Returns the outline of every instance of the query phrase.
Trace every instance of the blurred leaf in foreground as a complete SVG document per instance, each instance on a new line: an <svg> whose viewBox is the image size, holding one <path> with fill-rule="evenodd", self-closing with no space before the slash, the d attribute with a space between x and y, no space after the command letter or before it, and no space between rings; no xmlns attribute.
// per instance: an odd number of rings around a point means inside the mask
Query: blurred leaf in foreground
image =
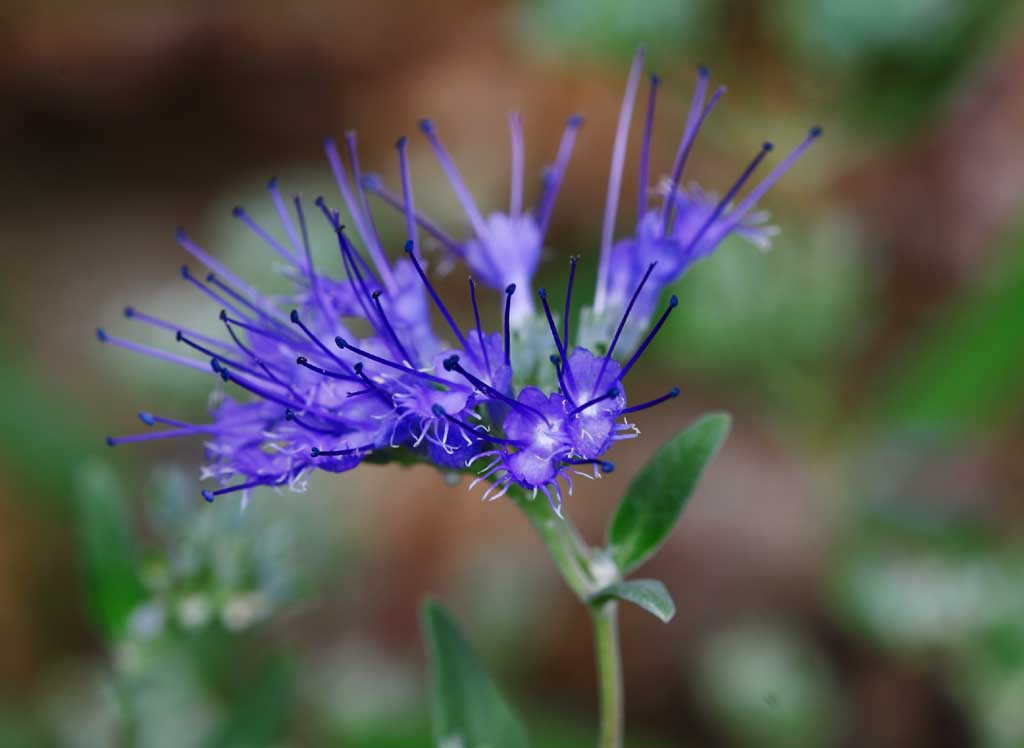
<svg viewBox="0 0 1024 748"><path fill-rule="evenodd" d="M79 469L88 458L104 449L102 434L92 431L88 426L87 414L73 400L60 397L59 391L45 381L45 376L33 370L23 357L15 357L6 348L0 348L0 408L0 463L12 471L26 491L25 495L36 495L41 492L59 502L60 507L71 507Z"/></svg>
<svg viewBox="0 0 1024 748"><path fill-rule="evenodd" d="M123 632L130 614L146 595L139 578L140 558L133 531L131 513L119 483L112 469L95 461L84 468L79 483L80 487L76 494L76 527L81 561L86 583L87 603L95 622L108 638L115 639Z"/></svg>
<svg viewBox="0 0 1024 748"><path fill-rule="evenodd" d="M422 610L422 624L429 651L432 675L431 699L435 745L439 748L525 748L528 744L526 731L458 630L454 622L437 601L427 601Z"/></svg>

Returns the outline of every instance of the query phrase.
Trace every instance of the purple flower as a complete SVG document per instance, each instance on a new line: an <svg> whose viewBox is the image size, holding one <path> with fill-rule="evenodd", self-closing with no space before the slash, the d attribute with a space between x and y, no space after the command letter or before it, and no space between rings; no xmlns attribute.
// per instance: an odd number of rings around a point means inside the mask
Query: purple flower
<svg viewBox="0 0 1024 748"><path fill-rule="evenodd" d="M456 241L434 223L415 212L410 213L410 237L413 220L454 256L462 260L479 280L493 289L501 289L513 283L522 291L512 302L510 322L517 329L534 314L530 283L540 261L542 247L557 195L565 174L582 118L576 115L568 119L553 165L544 174L542 192L533 210L523 210L524 186L523 182L524 150L521 116L513 112L508 118L512 156L509 207L507 212L495 212L483 216L453 160L441 141L434 123L428 119L421 120L420 126L448 179L469 223L471 234L463 241ZM367 189L395 208L409 212L405 202L386 189L375 175L363 181ZM408 169L402 168L403 186L408 180Z"/></svg>
<svg viewBox="0 0 1024 748"><path fill-rule="evenodd" d="M763 224L768 215L754 210L759 200L785 174L821 133L821 128L813 127L806 138L736 205L734 201L774 146L767 142L720 199L694 185L685 189L681 180L699 130L726 90L721 86L708 97L709 71L700 66L689 111L670 174L655 193L662 204L649 207L649 156L659 78L651 75L641 143L636 227L632 236L614 242L615 222L630 125L645 55L641 49L634 58L622 105L614 143L602 236L600 261L593 313L598 328L584 337L602 337L607 331L600 321L608 322L624 309L638 283L652 263L657 263L643 292L635 300L635 313L640 320L648 320L664 287L677 279L696 261L712 253L726 236L734 233L765 249L776 230Z"/></svg>
<svg viewBox="0 0 1024 748"><path fill-rule="evenodd" d="M208 272L203 277L182 266L181 278L218 313L223 335L204 335L130 307L126 318L164 331L180 348L174 353L97 331L99 341L211 375L217 385L208 423L191 423L143 411L144 433L108 439L110 445L189 436L203 437L207 456L201 476L219 485L201 492L207 500L265 485L301 490L310 471L345 472L372 456L373 461L427 462L447 472L476 472L476 483L489 482L483 498L497 499L514 486L545 496L557 514L577 475L594 479L614 468L605 456L614 443L640 434L630 417L679 395L678 388L636 406L627 404L625 381L679 303L674 295L655 318L661 290L732 232L764 245L770 235L754 205L819 133L818 129L734 207L732 203L770 148L767 144L721 199L681 185L684 164L698 129L722 93L720 89L705 103L708 74L702 69L672 173L657 193L662 205L648 209L647 170L657 79L652 80L641 152L641 188L637 228L631 237L612 242L629 125L643 60L641 51L634 60L615 138L595 300L575 326L570 318L578 258L570 260L564 300L553 310L547 290L531 291L551 213L582 120L569 118L553 166L545 172L542 192L532 211L523 210L523 136L519 116L509 117L512 159L509 211L482 215L429 119L420 124L467 216L471 234L459 242L415 209L405 137L397 142L402 194L389 192L377 178L362 174L354 133L345 134L346 160L331 139L324 149L352 228L344 226L327 198L317 198L314 213L333 230L339 257L331 271L313 266L305 206L297 196L287 203L274 179L267 186L278 224L268 230L239 207L233 214L280 259L293 291L280 300L263 295L179 230L177 243ZM421 229L473 272L467 287L472 324L458 321L432 284L419 247ZM367 196L373 194L403 214L407 233L404 254L394 261L384 249ZM476 281L500 293L501 330L486 330L482 325ZM530 351L527 361L514 364L513 347ZM439 331L431 324L432 308L445 323Z"/></svg>

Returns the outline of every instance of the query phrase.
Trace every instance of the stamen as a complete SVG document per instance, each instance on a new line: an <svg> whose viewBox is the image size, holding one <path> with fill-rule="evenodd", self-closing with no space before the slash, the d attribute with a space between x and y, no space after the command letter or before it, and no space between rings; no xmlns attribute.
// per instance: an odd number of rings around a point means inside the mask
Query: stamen
<svg viewBox="0 0 1024 748"><path fill-rule="evenodd" d="M318 374L329 378L347 381L358 381L358 377L355 377L338 372L330 371L309 362L305 356L298 356L296 359L296 364L312 371Z"/></svg>
<svg viewBox="0 0 1024 748"><path fill-rule="evenodd" d="M246 315L230 302L210 289L191 274L187 265L182 265L180 269L181 276L198 290L213 301L219 307L225 307L240 317L245 317Z"/></svg>
<svg viewBox="0 0 1024 748"><path fill-rule="evenodd" d="M671 229L670 216L674 201L674 196L681 182L683 172L694 142L701 126L725 91L725 87L721 86L717 89L706 106L704 102L710 75L709 70L701 64L698 68L698 77L684 129L673 164L666 201L662 208L661 222L663 235L668 235Z"/></svg>
<svg viewBox="0 0 1024 748"><path fill-rule="evenodd" d="M138 311L132 307L126 307L124 310L124 317L136 320L157 328L176 333L181 330L197 340L201 340L209 345L213 345L230 350L231 346L228 343L192 330L184 328L169 322Z"/></svg>
<svg viewBox="0 0 1024 748"><path fill-rule="evenodd" d="M566 378L572 389L573 394L578 390L573 376L566 349L558 333L548 302L546 289L538 289L538 295L542 302L548 324L556 346L556 348L564 363L564 369ZM565 396L570 397L570 393L567 392Z"/></svg>
<svg viewBox="0 0 1024 748"><path fill-rule="evenodd" d="M322 450L315 446L311 448L310 453L311 457L325 457L346 456L358 453L364 451L371 451L374 447L374 443L371 442L366 444L355 447L338 450Z"/></svg>
<svg viewBox="0 0 1024 748"><path fill-rule="evenodd" d="M340 217L339 212L328 207L323 196L318 196L314 202L324 215L336 234L340 232L344 233L346 226L340 222ZM348 242L350 251L355 260L354 264L362 268L362 272L376 284L380 283L369 264L364 258L352 242Z"/></svg>
<svg viewBox="0 0 1024 748"><path fill-rule="evenodd" d="M200 362L138 343L117 337L108 335L102 328L98 328L96 332L97 338L100 342L109 344L143 355L148 356L203 372L209 372L208 366Z"/></svg>
<svg viewBox="0 0 1024 748"><path fill-rule="evenodd" d="M511 158L510 179L510 203L509 214L514 219L518 219L522 211L523 197L524 147L522 120L520 113L513 112L508 115L508 123L510 135Z"/></svg>
<svg viewBox="0 0 1024 748"><path fill-rule="evenodd" d="M378 289L373 292L371 296L380 318L398 350L403 360L411 364L415 363L402 344L386 315L380 301L382 291Z"/></svg>
<svg viewBox="0 0 1024 748"><path fill-rule="evenodd" d="M708 110L705 106L705 100L710 77L710 71L705 65L699 65L697 69L697 77L682 135L678 144L669 180L669 197L673 196L678 187L693 142L699 129L699 124L702 112ZM661 224L663 233L668 231L669 220L671 208L671 201L667 199L662 208Z"/></svg>
<svg viewBox="0 0 1024 748"><path fill-rule="evenodd" d="M267 184L267 188L269 192L280 222L286 233L292 246L295 256L301 256L304 246L300 243L298 234L293 223L290 215L285 205L277 183L277 178L273 177ZM294 263L294 258L290 258Z"/></svg>
<svg viewBox="0 0 1024 748"><path fill-rule="evenodd" d="M274 315L270 314L265 310L228 285L213 273L209 273L206 278L207 282L216 287L232 298L251 310L257 315L271 324L284 324ZM272 310L276 313L276 309Z"/></svg>
<svg viewBox="0 0 1024 748"><path fill-rule="evenodd" d="M545 179L544 190L536 212L538 226L542 236L546 234L556 198L564 178L573 149L576 137L584 119L578 115L574 115L567 120L559 146L554 164Z"/></svg>
<svg viewBox="0 0 1024 748"><path fill-rule="evenodd" d="M141 411L137 414L141 422L148 426L152 426L158 423L183 428L190 428L197 427L197 425L179 420L158 416L146 411Z"/></svg>
<svg viewBox="0 0 1024 748"><path fill-rule="evenodd" d="M474 490L479 483L486 480L500 471L505 471L504 465L498 464L502 461L497 457L494 462L491 463L479 472L478 476L471 481L468 487L469 492ZM470 467L473 461L478 457L483 457L489 453L482 453L466 461L466 466ZM501 480L508 480L507 475ZM494 453L498 453L495 449Z"/></svg>
<svg viewBox="0 0 1024 748"><path fill-rule="evenodd" d="M616 216L631 118L645 55L645 49L640 47L634 57L626 87L617 125L613 148L604 216L594 310L599 314L603 312L607 290L609 268Z"/></svg>
<svg viewBox="0 0 1024 748"><path fill-rule="evenodd" d="M649 160L657 92L661 79L653 73L650 77L650 86L642 140L639 171L639 181L637 219L638 223L647 214L649 174Z"/></svg>
<svg viewBox="0 0 1024 748"><path fill-rule="evenodd" d="M569 346L569 322L571 307L571 299L576 268L579 259L578 255L570 257L570 268L566 294L563 318L563 330L562 337L567 350Z"/></svg>
<svg viewBox="0 0 1024 748"><path fill-rule="evenodd" d="M319 277L314 268L311 245L300 197L296 195L293 199L294 205L301 229L301 240L307 268L307 274L313 295L324 314L326 319L330 319L334 316L329 309L322 293L319 281Z"/></svg>
<svg viewBox="0 0 1024 748"><path fill-rule="evenodd" d="M335 225L335 232L338 240L341 257L346 274L350 284L354 289L354 295L363 311L364 317L373 327L375 332L380 332L380 328L375 321L375 317L367 303L370 296L370 291L360 271L355 258L356 253L354 248L345 236L344 227L340 223ZM321 202L317 203L326 214L326 206ZM392 348L392 353L401 356L400 352Z"/></svg>
<svg viewBox="0 0 1024 748"><path fill-rule="evenodd" d="M366 245L375 266L389 292L395 293L398 288L382 248L375 240L375 236L367 226L359 206L354 199L350 189L348 175L339 155L333 139L329 138L325 140L325 150L331 169L345 205L355 224L356 228Z"/></svg>
<svg viewBox="0 0 1024 748"><path fill-rule="evenodd" d="M248 391L266 400L277 403L286 408L301 410L303 406L287 400L263 389L239 377L227 368L220 365L216 370L225 382L231 382Z"/></svg>
<svg viewBox="0 0 1024 748"><path fill-rule="evenodd" d="M560 365L562 360L560 356L553 354L548 358L555 367L557 379L562 393L573 406L575 404L567 386L563 378L563 372Z"/></svg>
<svg viewBox="0 0 1024 748"><path fill-rule="evenodd" d="M577 460L573 459L568 459L563 462L574 465L586 465L590 464L598 466L603 473L611 473L615 471L615 466L613 462L594 459L581 459Z"/></svg>
<svg viewBox="0 0 1024 748"><path fill-rule="evenodd" d="M300 341L295 338L287 337L269 330L255 326L243 320L239 320L228 316L225 310L221 310L220 318L225 324L236 326L241 328L252 334L260 335L267 338L279 341L284 344L292 346L299 345ZM290 333L291 331L285 330Z"/></svg>
<svg viewBox="0 0 1024 748"><path fill-rule="evenodd" d="M191 427L187 428L181 428L157 432L150 432L139 434L118 437L106 436L106 442L109 447L117 446L122 444L146 442L189 436L210 432L210 428Z"/></svg>
<svg viewBox="0 0 1024 748"><path fill-rule="evenodd" d="M497 444L505 444L520 447L529 446L525 442L497 437L485 431L481 431L482 426L470 424L446 412L442 405L435 404L431 407L434 415L440 418L444 418L459 426L463 429L479 439Z"/></svg>
<svg viewBox="0 0 1024 748"><path fill-rule="evenodd" d="M237 205L232 212L234 217L242 221L256 236L273 249L280 256L290 264L302 269L301 266L294 256L280 243L250 217L243 207Z"/></svg>
<svg viewBox="0 0 1024 748"><path fill-rule="evenodd" d="M669 392L662 396L638 405L627 408L621 411L622 414L632 413L650 408L658 405L667 400L672 399L678 396L680 392L679 388L673 387Z"/></svg>
<svg viewBox="0 0 1024 748"><path fill-rule="evenodd" d="M308 423L298 417L293 409L286 409L285 416L286 420L294 422L303 429L316 433L321 433L325 434L336 435L336 431L331 429L318 427Z"/></svg>
<svg viewBox="0 0 1024 748"><path fill-rule="evenodd" d="M670 299L667 307L659 319L639 347L623 368L616 379L616 381L620 381L627 375L629 371L653 340L665 322L672 311L678 304L678 297L673 294Z"/></svg>
<svg viewBox="0 0 1024 748"><path fill-rule="evenodd" d="M289 384L283 381L271 371L268 365L258 358L253 357L254 361L266 375L266 378L288 391L291 395L297 399L301 400L302 396Z"/></svg>
<svg viewBox="0 0 1024 748"><path fill-rule="evenodd" d="M475 325L475 329L477 334L478 343L481 349L488 378L493 380L493 375L485 342L481 326L479 311L476 298L475 283L471 276L468 280L469 285L471 301L473 309Z"/></svg>
<svg viewBox="0 0 1024 748"><path fill-rule="evenodd" d="M396 148L398 152L400 175L403 198L403 207L406 220L407 240L413 242L414 246L420 246L416 226L416 214L411 183L411 174L407 154L407 136L401 136L396 143Z"/></svg>
<svg viewBox="0 0 1024 748"><path fill-rule="evenodd" d="M595 383L599 386L610 361L630 313L634 305L657 263L656 261L651 263L634 292L621 318L608 350L605 355L600 371Z"/></svg>
<svg viewBox="0 0 1024 748"><path fill-rule="evenodd" d="M456 382L444 379L383 358L353 345L338 335L334 341L341 350L350 350L354 353L384 366L434 382L455 389L464 390L465 387Z"/></svg>
<svg viewBox="0 0 1024 748"><path fill-rule="evenodd" d="M290 314L291 322L299 326L309 339L319 348L337 363L344 369L351 370L350 365L341 359L328 348L302 321L297 310L292 310Z"/></svg>
<svg viewBox="0 0 1024 748"><path fill-rule="evenodd" d="M506 298L504 312L504 362L506 366L510 366L510 344L511 340L510 327L510 310L512 297L516 290L516 283L511 283L505 289Z"/></svg>
<svg viewBox="0 0 1024 748"><path fill-rule="evenodd" d="M558 497L557 502L545 484L539 487L541 492L545 495L551 509L560 519L564 519L562 512L562 499L560 490L556 481L553 483ZM496 499L500 497L504 492L493 497Z"/></svg>
<svg viewBox="0 0 1024 748"><path fill-rule="evenodd" d="M411 260L416 270L433 300L457 338L463 348L475 359L469 348L468 344L464 336L431 284L418 260L415 256L413 242L406 242L405 249Z"/></svg>
<svg viewBox="0 0 1024 748"><path fill-rule="evenodd" d="M432 236L448 250L460 258L464 258L464 251L461 245L434 223L427 218L418 213L414 213L415 220L422 229ZM388 205L401 212L405 213L405 203L393 193L383 186L379 178L375 175L367 175L364 179L364 185L366 190L380 199Z"/></svg>
<svg viewBox="0 0 1024 748"><path fill-rule="evenodd" d="M487 500L495 500L506 494L512 483L512 479L511 475L506 475L489 487L484 493L481 498L482 501ZM492 496L492 492L497 492Z"/></svg>
<svg viewBox="0 0 1024 748"><path fill-rule="evenodd" d="M183 343L209 357L218 360L242 370L254 376L261 377L259 373L247 366L233 359L215 352L191 340L179 330L176 334L176 340Z"/></svg>
<svg viewBox="0 0 1024 748"><path fill-rule="evenodd" d="M806 138L752 190L744 200L732 211L727 216L725 225L720 229L721 235L725 235L734 228L757 202L793 165L811 145L823 132L821 127L815 126L809 132Z"/></svg>
<svg viewBox="0 0 1024 748"><path fill-rule="evenodd" d="M284 477L272 480L266 479L260 479L245 483L213 491L208 490L204 490L200 493L207 502L212 503L215 497L262 486L277 486L285 484L290 477L290 473L286 473Z"/></svg>
<svg viewBox="0 0 1024 748"><path fill-rule="evenodd" d="M612 387L605 394L595 397L570 411L568 415L575 415L600 402L607 400L613 399L618 397L620 393L620 389Z"/></svg>
<svg viewBox="0 0 1024 748"><path fill-rule="evenodd" d="M353 182L359 199L360 207L365 218L367 227L372 232L373 242L376 246L383 247L382 242L367 200L362 182L362 176L358 154L356 138L356 131L348 130L345 134L346 144L353 172Z"/></svg>
<svg viewBox="0 0 1024 748"><path fill-rule="evenodd" d="M364 366L362 362L358 362L353 368L357 376L365 385L369 391L378 395L385 405L393 408L395 404L394 397L369 378L364 372Z"/></svg>
<svg viewBox="0 0 1024 748"><path fill-rule="evenodd" d="M446 371L456 371L464 377L478 389L487 394L504 402L514 409L522 413L527 413L542 419L547 426L551 426L549 419L537 409L520 402L508 396L476 377L460 365L458 354L453 354L443 361L443 366Z"/></svg>
<svg viewBox="0 0 1024 748"><path fill-rule="evenodd" d="M694 237L687 245L686 254L688 254L696 248L707 231L721 215L725 208L733 199L756 169L765 156L774 148L771 142L765 142L757 156L753 159L730 189L720 200L712 213L706 220Z"/></svg>
<svg viewBox="0 0 1024 748"><path fill-rule="evenodd" d="M262 297L258 291L197 245L189 238L183 229L179 228L176 233L176 240L181 247L212 272L228 280L230 284L239 289L245 296L262 301Z"/></svg>
<svg viewBox="0 0 1024 748"><path fill-rule="evenodd" d="M268 376L283 387L290 388L272 375L267 367L256 354L256 353L244 344L228 322L228 318L225 312L222 310L220 318L224 323L228 333L238 348L246 354L258 365L267 372Z"/></svg>
<svg viewBox="0 0 1024 748"><path fill-rule="evenodd" d="M420 128L428 140L449 180L464 211L469 219L475 233L481 238L487 235L486 225L483 218L453 161L441 142L432 121L428 119L421 119Z"/></svg>

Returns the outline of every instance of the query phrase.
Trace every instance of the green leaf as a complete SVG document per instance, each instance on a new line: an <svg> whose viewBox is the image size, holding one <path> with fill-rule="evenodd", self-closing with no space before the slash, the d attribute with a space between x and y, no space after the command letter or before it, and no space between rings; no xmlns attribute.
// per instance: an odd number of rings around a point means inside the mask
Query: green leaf
<svg viewBox="0 0 1024 748"><path fill-rule="evenodd" d="M24 355L19 355L15 346L4 344L0 346L0 392L9 393L0 409L0 464L5 472L13 474L12 482L20 488L11 497L31 499L30 507L40 509L39 498L49 499L46 508L60 513L73 511L73 500L78 472L87 460L102 451L108 451L83 405L65 396L60 387L50 380L47 371L33 368Z"/></svg>
<svg viewBox="0 0 1024 748"><path fill-rule="evenodd" d="M77 529L79 553L86 583L88 607L96 624L108 638L116 638L123 630L131 611L143 600L145 592L137 573L139 567L138 552L132 532L130 514L119 484L111 469L99 463L90 463L82 472L76 497L77 501Z"/></svg>
<svg viewBox="0 0 1024 748"><path fill-rule="evenodd" d="M1024 390L1020 387L1019 374L1024 361L1024 230L1021 226L1002 250L991 272L961 297L954 300L918 342L907 347L908 351L884 380L883 388L874 408L866 412L877 422L902 432L930 432L954 438L965 438L989 428L1004 427L1018 417L1024 405Z"/></svg>
<svg viewBox="0 0 1024 748"><path fill-rule="evenodd" d="M433 728L435 745L441 748L523 748L529 744L524 728L460 633L455 623L439 603L432 600L426 602L421 613L423 631L428 643L432 675L431 691Z"/></svg>
<svg viewBox="0 0 1024 748"><path fill-rule="evenodd" d="M653 614L663 622L667 623L674 617L676 610L675 605L668 591L661 581L650 579L641 579L618 582L603 589L591 597L591 603L600 604L613 599L623 600L634 604Z"/></svg>
<svg viewBox="0 0 1024 748"><path fill-rule="evenodd" d="M625 573L637 567L655 552L672 528L693 492L705 467L723 442L730 426L730 417L723 413L707 414L661 448L633 480L610 525L608 537L610 551L620 570Z"/></svg>
<svg viewBox="0 0 1024 748"><path fill-rule="evenodd" d="M289 714L296 704L295 683L298 667L285 655L271 653L265 662L256 662L256 672L246 674L247 684L231 696L227 713L216 730L204 742L204 748L224 748L283 744L287 738L289 727Z"/></svg>

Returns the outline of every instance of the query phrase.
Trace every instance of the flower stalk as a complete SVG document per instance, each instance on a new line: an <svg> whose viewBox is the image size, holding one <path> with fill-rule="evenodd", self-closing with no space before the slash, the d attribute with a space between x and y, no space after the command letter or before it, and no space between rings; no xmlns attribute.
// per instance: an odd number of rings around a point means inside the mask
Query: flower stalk
<svg viewBox="0 0 1024 748"><path fill-rule="evenodd" d="M554 564L569 587L590 611L594 634L594 645L599 685L599 700L600 708L598 748L621 748L624 729L624 705L617 602L612 601L593 603L593 595L618 578L618 570L600 551L589 547L568 518L555 516L546 502L534 500L525 491L515 490L508 493L526 516L544 543Z"/></svg>
<svg viewBox="0 0 1024 748"><path fill-rule="evenodd" d="M618 604L612 600L591 610L593 624L600 699L600 729L597 748L621 748L624 730L624 703L618 619Z"/></svg>

